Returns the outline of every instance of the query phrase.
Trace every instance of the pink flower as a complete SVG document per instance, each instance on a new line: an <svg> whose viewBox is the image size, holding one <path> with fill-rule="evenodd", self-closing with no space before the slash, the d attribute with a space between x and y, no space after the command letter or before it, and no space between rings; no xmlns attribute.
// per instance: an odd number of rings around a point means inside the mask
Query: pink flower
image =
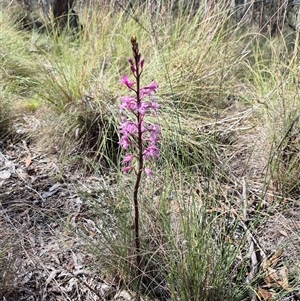
<svg viewBox="0 0 300 301"><path fill-rule="evenodd" d="M137 133L137 125L134 123L130 121L126 121L126 119L124 118L122 118L122 121L119 127L119 132L124 135L128 135L127 136L130 134L133 135Z"/></svg>
<svg viewBox="0 0 300 301"><path fill-rule="evenodd" d="M149 131L152 131L150 132L156 135L159 136L161 133L159 125L155 124L153 124L149 126Z"/></svg>
<svg viewBox="0 0 300 301"><path fill-rule="evenodd" d="M134 167L130 166L125 166L127 167L123 167L122 170L123 173L127 173L131 171Z"/></svg>
<svg viewBox="0 0 300 301"><path fill-rule="evenodd" d="M151 176L152 175L152 171L150 169L146 168L144 170L147 176Z"/></svg>
<svg viewBox="0 0 300 301"><path fill-rule="evenodd" d="M120 139L119 144L124 150L128 149L128 148L130 144L128 138L128 136L127 135L123 135Z"/></svg>
<svg viewBox="0 0 300 301"><path fill-rule="evenodd" d="M152 93L156 93L158 88L157 84L153 81L149 84L150 85L141 88L140 91L141 97L142 97L146 95L146 96L150 96Z"/></svg>
<svg viewBox="0 0 300 301"><path fill-rule="evenodd" d="M157 93L158 86L155 81L153 81L148 85L148 89L152 92Z"/></svg>
<svg viewBox="0 0 300 301"><path fill-rule="evenodd" d="M145 115L147 111L149 106L148 105L147 103L143 102L141 102L138 107L138 112L143 116Z"/></svg>
<svg viewBox="0 0 300 301"><path fill-rule="evenodd" d="M133 112L136 110L137 104L136 99L134 97L130 96L129 97L127 96L123 96L121 99L122 102L119 106L120 109L122 110L126 109Z"/></svg>
<svg viewBox="0 0 300 301"><path fill-rule="evenodd" d="M139 157L139 151L142 151L142 154L145 160L153 159L157 159L159 155L159 150L156 144L159 140L161 134L159 126L156 124L150 124L144 121L146 114L150 112L156 115L160 106L155 100L150 98L152 94L157 92L158 86L154 80L147 86L141 87L139 91L133 88L135 86L140 86L140 76L143 70L144 64L144 59L142 59L140 54L135 47L138 45L132 42L134 54L134 59L128 59L131 71L135 77L135 81L131 81L126 75L122 76L121 83L134 92L133 95L125 96L121 97L121 102L119 106L121 112L130 113L134 114L135 121L133 121L129 118L122 116L119 128L120 138L119 145L125 150L130 149L131 154L127 153L122 157L123 172L129 172L133 169L136 169L132 166L129 166L133 159ZM151 170L143 166L143 161L139 159L139 163L148 177L152 174ZM145 96L146 101L142 100Z"/></svg>
<svg viewBox="0 0 300 301"><path fill-rule="evenodd" d="M131 162L134 157L134 155L129 154L125 154L127 155L123 156L122 164L126 164Z"/></svg>
<svg viewBox="0 0 300 301"><path fill-rule="evenodd" d="M158 141L159 141L161 133L160 128L157 124L152 124L151 126L150 124L148 131L149 131L148 138L150 140L150 144L153 145Z"/></svg>
<svg viewBox="0 0 300 301"><path fill-rule="evenodd" d="M157 115L157 111L160 107L161 109L161 105L159 105L156 101L152 100L150 104L147 106L152 109L153 109L154 113L154 115Z"/></svg>
<svg viewBox="0 0 300 301"><path fill-rule="evenodd" d="M145 149L143 153L145 157L146 161L147 160L151 159L151 157L155 159L157 159L159 155L159 151L157 147L155 145L151 145L149 146Z"/></svg>
<svg viewBox="0 0 300 301"><path fill-rule="evenodd" d="M126 86L130 89L132 89L133 85L134 87L135 82L129 80L127 76L125 75L124 75L121 80L120 83Z"/></svg>
<svg viewBox="0 0 300 301"><path fill-rule="evenodd" d="M138 107L138 112L143 115L144 115L151 109L153 109L154 113L155 116L157 113L157 111L161 106L158 104L153 100L152 99L151 103L145 102L140 102L139 106Z"/></svg>

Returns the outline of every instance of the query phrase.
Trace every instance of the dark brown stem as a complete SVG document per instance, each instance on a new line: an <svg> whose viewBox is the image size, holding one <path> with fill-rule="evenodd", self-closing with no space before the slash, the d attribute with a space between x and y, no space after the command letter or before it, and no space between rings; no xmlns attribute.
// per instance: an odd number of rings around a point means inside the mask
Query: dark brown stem
<svg viewBox="0 0 300 301"><path fill-rule="evenodd" d="M136 276L138 281L137 290L138 292L141 280L141 249L140 245L139 224L139 214L138 193L142 175L143 169L143 152L142 129L142 116L138 111L137 113L138 137L137 136L138 142L138 166L133 198L134 198L134 223L135 241L136 263ZM140 55L137 42L135 38L131 38L132 47L136 71L135 72L136 82L137 86L136 91L137 106L139 106L141 102L140 95L140 77L142 70L140 70ZM140 295L137 291L136 301L140 301Z"/></svg>

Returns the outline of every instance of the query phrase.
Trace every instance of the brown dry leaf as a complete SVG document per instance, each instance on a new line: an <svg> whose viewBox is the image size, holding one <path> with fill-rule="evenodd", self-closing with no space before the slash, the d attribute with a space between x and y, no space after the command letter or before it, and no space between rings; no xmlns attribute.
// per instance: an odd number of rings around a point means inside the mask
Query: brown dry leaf
<svg viewBox="0 0 300 301"><path fill-rule="evenodd" d="M271 293L267 291L260 287L259 287L257 291L257 295L260 301L273 301L273 298Z"/></svg>
<svg viewBox="0 0 300 301"><path fill-rule="evenodd" d="M288 282L287 269L284 265L283 267L279 268L276 270L272 268L269 267L266 272L266 276L265 276L264 280L268 287L281 288L287 290L289 290L290 287Z"/></svg>
<svg viewBox="0 0 300 301"><path fill-rule="evenodd" d="M265 271L265 275L264 280L267 286L270 287L277 288L281 288L287 290L290 288L288 281L287 269L285 266L278 268L275 269L275 267L279 261L283 253L283 249L278 249L273 256L272 256L263 263L263 270Z"/></svg>
<svg viewBox="0 0 300 301"><path fill-rule="evenodd" d="M264 281L268 287L277 287L279 286L275 283L277 282L276 280L278 276L277 277L277 273L275 269L269 267L269 269L268 267L265 273Z"/></svg>
<svg viewBox="0 0 300 301"><path fill-rule="evenodd" d="M264 271L268 271L266 270L270 267L275 267L283 253L283 249L278 249L270 258L263 262L263 267Z"/></svg>
<svg viewBox="0 0 300 301"><path fill-rule="evenodd" d="M288 235L286 231L281 229L277 230L279 231L279 233L286 237L288 237Z"/></svg>
<svg viewBox="0 0 300 301"><path fill-rule="evenodd" d="M281 267L278 271L279 275L280 275L280 279L278 279L278 283L283 289L288 290L290 289L290 287L288 279L288 271L286 266Z"/></svg>
<svg viewBox="0 0 300 301"><path fill-rule="evenodd" d="M32 161L30 156L28 156L25 160L25 166L27 169L30 165Z"/></svg>

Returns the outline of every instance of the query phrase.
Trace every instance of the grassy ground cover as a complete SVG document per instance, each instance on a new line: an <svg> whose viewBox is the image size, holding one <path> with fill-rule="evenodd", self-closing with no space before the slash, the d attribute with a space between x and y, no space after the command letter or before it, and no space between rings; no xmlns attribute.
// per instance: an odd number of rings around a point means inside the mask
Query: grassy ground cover
<svg viewBox="0 0 300 301"><path fill-rule="evenodd" d="M300 73L299 32L285 30L278 37L271 37L268 32L260 32L254 27L248 29L234 25L227 7L200 8L195 15L179 9L176 14L166 6L156 12L144 7L123 7L103 4L99 10L96 4L77 7L84 29L77 37L67 32L59 33L50 27L39 31L24 31L19 27L20 9L13 5L2 7L0 23L1 33L1 84L0 107L1 163L5 166L12 145L30 141L30 151L56 157L59 172L46 170L50 180L68 186L77 199L55 212L56 204L65 200L65 195L51 199L45 208L30 204L33 219L40 212L47 217L46 223L59 228L55 233L59 240L66 235L76 241L68 250L88 253L92 260L85 264L86 268L101 278L102 288L95 288L99 280L96 276L88 280L72 275L67 276L90 292L60 290L60 299L46 288L53 282L59 287L58 272L39 278L40 300L120 300L120 294L137 290L134 268L131 196L134 182L131 176L120 174L121 151L118 146L119 105L121 96L126 92L119 83L121 76L129 73L127 59L131 54L130 37L137 37L146 64L142 79L146 84L154 80L160 85L156 100L163 106L157 120L162 129L161 156L151 167L155 174L149 179L144 178L141 190L141 233L143 278L140 293L150 300L233 300L297 300L300 296L300 177ZM16 263L24 255L34 263L37 255L23 244L13 217L7 213L16 203L4 175L0 187L2 238L0 245L0 293L10 301L17 286L26 288L30 281L14 281L19 274ZM24 134L15 128L30 116L38 121L38 126L31 126ZM26 174L33 159L26 157ZM74 201L81 209L74 218ZM18 201L28 200L23 189ZM89 180L98 189L91 189Z"/></svg>

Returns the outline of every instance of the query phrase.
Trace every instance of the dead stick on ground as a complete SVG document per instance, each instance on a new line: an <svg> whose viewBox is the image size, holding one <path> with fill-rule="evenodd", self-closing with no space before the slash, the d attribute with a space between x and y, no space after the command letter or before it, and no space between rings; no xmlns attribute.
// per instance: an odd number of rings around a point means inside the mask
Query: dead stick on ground
<svg viewBox="0 0 300 301"><path fill-rule="evenodd" d="M246 232L247 238L247 240L249 244L249 253L251 268L251 270L247 278L248 285L249 285L256 275L258 271L258 260L256 255L255 246L254 240L252 238L253 236L250 232L248 228L247 228ZM243 177L242 180L242 188L243 188L242 192L242 196L244 204L243 209L243 218L246 223L247 217L247 209L248 205L247 192L247 185L245 177ZM253 301L257 300L256 295L253 295L251 301Z"/></svg>

